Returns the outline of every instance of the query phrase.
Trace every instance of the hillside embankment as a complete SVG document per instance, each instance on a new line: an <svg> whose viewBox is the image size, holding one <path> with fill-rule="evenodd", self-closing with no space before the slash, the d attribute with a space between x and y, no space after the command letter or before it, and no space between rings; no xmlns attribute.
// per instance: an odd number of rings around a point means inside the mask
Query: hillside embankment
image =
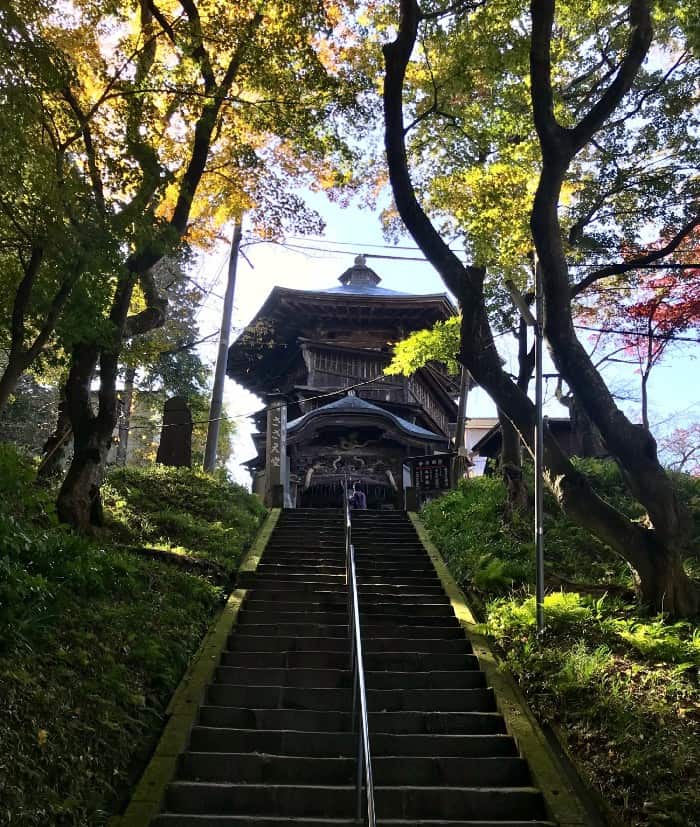
<svg viewBox="0 0 700 827"><path fill-rule="evenodd" d="M634 600L630 569L611 551L567 519L548 501L545 520L546 628L541 641L535 636L534 551L530 514L505 520L505 488L498 478L478 478L426 506L421 515L435 544L480 616L485 631L492 636L542 725L556 735L614 827L646 825L693 827L700 824L700 627L695 618L676 622L646 613ZM641 508L627 497L614 464L587 460L581 464L607 499L631 516L641 517ZM700 480L678 474L678 490L693 511L700 550ZM687 559L689 573L700 576L700 559Z"/></svg>
<svg viewBox="0 0 700 827"><path fill-rule="evenodd" d="M77 537L56 522L53 506L54 493L35 486L33 466L9 447L0 445L0 824L21 827L57 825L103 825L119 809L153 749L163 725L167 703L217 611L221 607L242 554L252 541L265 512L258 500L237 485L185 469L114 470L103 487L107 526L97 537Z"/></svg>

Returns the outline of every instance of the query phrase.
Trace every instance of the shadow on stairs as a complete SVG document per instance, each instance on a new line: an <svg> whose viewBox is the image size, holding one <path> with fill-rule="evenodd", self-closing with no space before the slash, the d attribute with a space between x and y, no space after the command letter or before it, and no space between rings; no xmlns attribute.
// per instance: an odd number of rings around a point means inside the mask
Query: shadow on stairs
<svg viewBox="0 0 700 827"><path fill-rule="evenodd" d="M351 679L348 653L343 521L341 511L299 510L283 511L255 573L246 584L246 599L191 733L188 749L180 757L177 776L167 787L163 811L151 822L154 827L257 826L353 825L356 736L351 733ZM353 534L358 570L376 802L379 824L466 827L548 826L543 797L532 784L528 768L496 707L494 698L430 560L406 513L365 511L353 513Z"/></svg>

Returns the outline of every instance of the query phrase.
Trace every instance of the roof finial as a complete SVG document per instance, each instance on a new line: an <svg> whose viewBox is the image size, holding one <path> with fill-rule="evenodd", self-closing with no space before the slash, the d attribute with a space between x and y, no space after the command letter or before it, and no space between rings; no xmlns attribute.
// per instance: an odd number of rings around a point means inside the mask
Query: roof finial
<svg viewBox="0 0 700 827"><path fill-rule="evenodd" d="M366 254L360 254L355 257L354 265L343 273L339 278L340 282L345 286L349 286L356 290L363 290L367 288L375 287L381 280L379 276L371 269L366 265Z"/></svg>

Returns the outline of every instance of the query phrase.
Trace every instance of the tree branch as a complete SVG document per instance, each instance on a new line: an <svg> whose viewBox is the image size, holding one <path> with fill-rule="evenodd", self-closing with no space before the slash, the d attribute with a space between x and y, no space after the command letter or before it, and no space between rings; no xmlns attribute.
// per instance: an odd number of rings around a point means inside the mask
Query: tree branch
<svg viewBox="0 0 700 827"><path fill-rule="evenodd" d="M649 50L653 33L649 0L631 0L629 7L629 16L632 29L629 45L618 72L598 101L572 130L574 153L583 147L604 123L630 89Z"/></svg>
<svg viewBox="0 0 700 827"><path fill-rule="evenodd" d="M556 156L571 153L569 132L558 124L554 112L554 100L551 75L551 39L554 20L555 0L531 0L531 7L532 28L530 58L531 99L536 130L543 149L543 155L546 151Z"/></svg>
<svg viewBox="0 0 700 827"><path fill-rule="evenodd" d="M617 275L621 275L639 268L659 261L674 252L679 246L700 224L700 212L696 217L683 226L673 238L663 247L636 258L615 264L608 265L592 272L571 287L571 293L572 297L578 296L590 286L601 279Z"/></svg>
<svg viewBox="0 0 700 827"><path fill-rule="evenodd" d="M25 318L31 295L43 257L44 252L41 246L36 245L32 247L29 261L23 266L24 274L16 290L12 311L11 326L11 354L15 351L20 352L24 342L25 330Z"/></svg>
<svg viewBox="0 0 700 827"><path fill-rule="evenodd" d="M262 19L262 12L258 11L249 22L241 36L238 47L230 60L222 81L216 88L213 99L205 105L195 127L193 147L189 163L181 181L177 201L169 224L180 236L185 232L194 196L206 166L213 132L221 106L237 75L250 40ZM206 50L201 53L196 50L201 56L200 68L207 87L207 77L210 67ZM185 0L184 4L191 5L191 0Z"/></svg>
<svg viewBox="0 0 700 827"><path fill-rule="evenodd" d="M168 36L171 41L175 46L176 42L176 37L172 26L156 4L155 0L147 0L147 4L148 8L160 25L163 30Z"/></svg>
<svg viewBox="0 0 700 827"><path fill-rule="evenodd" d="M385 61L384 102L385 124L385 147L389 164L390 181L398 209L404 222L423 252L430 251L429 258L437 269L450 290L458 297L463 294L465 277L469 273L483 282L484 269L465 266L449 248L432 224L418 202L408 169L408 162L404 137L405 133L403 113L403 88L406 69L416 42L421 13L416 0L401 0L399 29L395 41L383 47Z"/></svg>
<svg viewBox="0 0 700 827"><path fill-rule="evenodd" d="M88 116L83 112L77 99L70 88L66 87L63 91L63 95L76 117L79 123L87 158L89 173L93 191L98 209L101 215L106 215L106 208L101 174L99 169Z"/></svg>

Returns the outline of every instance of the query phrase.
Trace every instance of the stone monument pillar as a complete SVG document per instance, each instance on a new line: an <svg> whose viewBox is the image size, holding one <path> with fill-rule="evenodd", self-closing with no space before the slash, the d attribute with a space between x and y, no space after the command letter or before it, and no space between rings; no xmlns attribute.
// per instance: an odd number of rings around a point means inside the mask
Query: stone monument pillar
<svg viewBox="0 0 700 827"><path fill-rule="evenodd" d="M164 465L182 467L192 467L192 434L193 426L191 413L186 398L182 397L172 397L165 402L163 423L156 461Z"/></svg>
<svg viewBox="0 0 700 827"><path fill-rule="evenodd" d="M265 485L265 505L271 507L282 508L285 504L287 457L286 451L287 417L286 397L278 392L267 396L266 464Z"/></svg>

